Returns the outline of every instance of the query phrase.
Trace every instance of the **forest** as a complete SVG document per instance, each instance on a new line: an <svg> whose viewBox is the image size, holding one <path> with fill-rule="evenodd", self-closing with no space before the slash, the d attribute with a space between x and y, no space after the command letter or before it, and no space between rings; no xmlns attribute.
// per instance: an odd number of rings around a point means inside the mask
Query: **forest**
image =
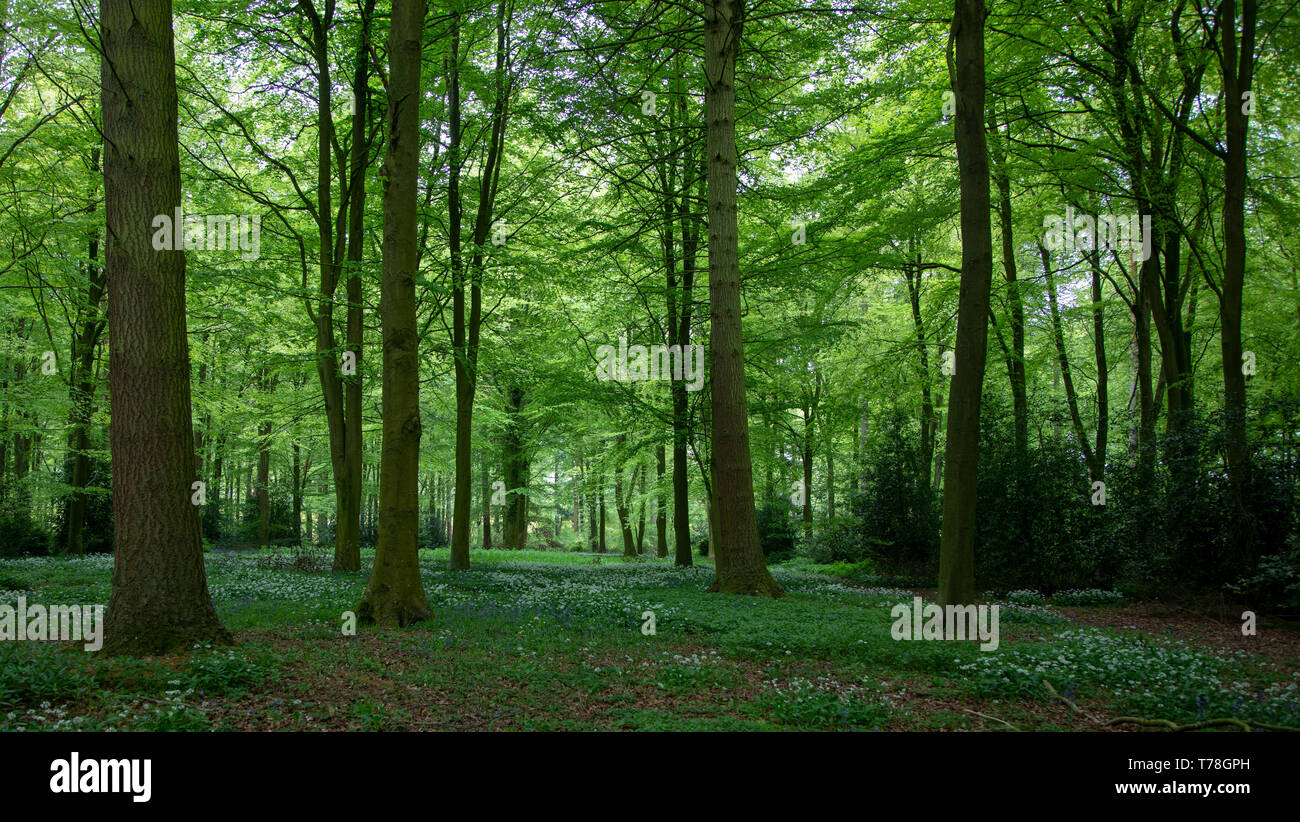
<svg viewBox="0 0 1300 822"><path fill-rule="evenodd" d="M1242 0L136 0L0 0L0 730L1300 730L1300 222L1300 3Z"/></svg>

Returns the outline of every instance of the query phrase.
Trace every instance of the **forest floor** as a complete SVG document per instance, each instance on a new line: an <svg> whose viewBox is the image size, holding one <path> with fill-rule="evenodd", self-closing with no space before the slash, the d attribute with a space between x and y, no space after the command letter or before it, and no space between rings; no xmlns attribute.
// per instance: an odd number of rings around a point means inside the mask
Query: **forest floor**
<svg viewBox="0 0 1300 822"><path fill-rule="evenodd" d="M1300 631L1263 621L1255 637L1241 637L1240 623L1157 603L1059 604L1024 597L1000 601L1000 645L990 652L963 641L896 641L891 635L893 605L911 602L916 592L854 584L801 562L772 570L790 596L776 601L705 594L713 567L674 568L670 560L542 552L473 551L471 571L448 572L446 551L421 551L423 579L433 616L407 629L342 631L343 613L355 607L365 586L365 572L336 574L283 550L207 554L208 581L218 613L239 642L234 648L198 646L190 654L149 659L99 658L73 643L0 641L0 730L1142 730L1136 723L1105 724L1123 715L1188 723L1227 717L1280 726L1300 726ZM106 604L113 557L0 559L0 603ZM647 611L654 612L654 633L647 633Z"/></svg>

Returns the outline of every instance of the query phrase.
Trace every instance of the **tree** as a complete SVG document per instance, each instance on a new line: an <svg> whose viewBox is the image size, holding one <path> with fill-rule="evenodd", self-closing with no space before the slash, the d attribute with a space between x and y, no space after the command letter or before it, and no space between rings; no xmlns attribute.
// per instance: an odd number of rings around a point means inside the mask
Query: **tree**
<svg viewBox="0 0 1300 822"><path fill-rule="evenodd" d="M1089 467L1090 476L1094 479L1101 479L1102 467L1096 461L1092 444L1087 436L1079 409L1079 404L1066 347L1057 295L1057 285L1049 251L1040 244L1039 251L1043 269L1049 303L1051 323L1051 334L1056 351L1059 371L1064 387L1066 401L1076 439Z"/></svg>
<svg viewBox="0 0 1300 822"><path fill-rule="evenodd" d="M507 425L502 441L503 451L502 459L505 470L505 500L502 547L521 551L526 547L529 522L529 493L530 467L528 455L529 449L525 439L525 422L523 413L528 392L520 385L512 384L503 390Z"/></svg>
<svg viewBox="0 0 1300 822"><path fill-rule="evenodd" d="M623 555L628 558L638 555L631 526L629 510L629 499L632 490L629 486L625 494L624 477L624 467L626 439L626 434L619 434L616 441L614 479L615 508L617 513L624 547ZM635 478L631 485L635 486Z"/></svg>
<svg viewBox="0 0 1300 822"><path fill-rule="evenodd" d="M172 216L181 203L175 66L171 0L100 0L105 195L107 228L106 267L110 353L111 446L113 466L115 564L104 630L104 653L151 654L186 648L196 642L229 643L231 639L212 606L206 583L198 507L193 504L194 457L185 297L186 258L183 249L155 250L152 242L156 216Z"/></svg>
<svg viewBox="0 0 1300 822"><path fill-rule="evenodd" d="M376 0L365 0L361 12L361 29L355 57L352 85L353 113L351 127L350 166L346 199L349 211L347 232L346 275L347 316L346 323L346 345L353 359L352 373L344 382L343 418L344 450L347 494L342 498L343 506L338 511L338 522L346 522L346 544L336 541L335 570L356 570L360 568L359 533L360 507L363 488L362 471L363 462L362 411L363 390L362 369L364 328L363 323L363 282L360 269L365 247L364 225L366 194L365 180L371 153L372 137L370 133L369 71L371 63L371 26Z"/></svg>
<svg viewBox="0 0 1300 822"><path fill-rule="evenodd" d="M68 454L65 470L65 480L73 490L67 496L64 509L64 548L68 553L78 554L83 552L83 532L87 503L85 491L90 478L90 427L94 409L96 351L105 325L100 309L106 286L103 267L99 262L100 232L97 226L87 238L88 253L85 268L87 282L85 303L78 306L76 323L72 331L72 338L69 377L71 407L68 434ZM100 164L101 150L97 145L92 152L90 167L92 174L101 175Z"/></svg>
<svg viewBox="0 0 1300 822"><path fill-rule="evenodd" d="M664 492L664 482L666 463L665 447L661 442L656 449L656 502L655 515L656 537L656 556L662 558L667 556L666 496Z"/></svg>
<svg viewBox="0 0 1300 822"><path fill-rule="evenodd" d="M479 196L472 238L473 245L467 273L461 245L462 204L459 185L462 171L462 117L460 79L460 11L451 12L451 50L448 83L448 115L450 134L448 161L450 167L448 184L450 257L453 311L451 338L456 380L456 476L449 569L458 570L468 569L471 501L472 420L478 377L479 348L482 318L482 280L486 263L485 246L489 239L505 140L508 106L512 83L506 82L508 17L506 0L500 0L497 11L495 69L495 85L487 150L479 181ZM469 314L466 318L465 284L469 279Z"/></svg>
<svg viewBox="0 0 1300 822"><path fill-rule="evenodd" d="M383 329L382 434L379 529L374 566L356 616L363 622L402 626L428 618L430 611L420 576L418 557L420 412L415 281L418 266L417 221L420 86L425 0L394 0L389 41L388 125L385 167L383 273L380 311Z"/></svg>
<svg viewBox="0 0 1300 822"><path fill-rule="evenodd" d="M1251 462L1246 430L1246 400L1241 321L1246 258L1245 207L1247 180L1247 142L1252 79L1254 75L1256 11L1256 0L1243 0L1241 30L1238 36L1235 0L1220 0L1217 23L1221 40L1219 56L1225 99L1226 148L1223 154L1225 195L1223 204L1224 264L1221 292L1221 350L1224 379L1224 404L1227 433L1227 465L1236 517L1234 544L1239 559L1248 567L1254 560L1255 546L1246 494L1250 482Z"/></svg>
<svg viewBox="0 0 1300 822"><path fill-rule="evenodd" d="M955 44L955 59L950 67L956 104L955 133L961 197L960 203L962 259L955 355L947 424L938 598L941 604L966 604L974 602L974 545L981 394L985 365L992 257L988 159L983 120L985 97L984 37L984 0L956 0L951 36Z"/></svg>
<svg viewBox="0 0 1300 822"><path fill-rule="evenodd" d="M742 330L737 222L737 180L734 107L736 62L743 21L743 0L708 0L705 10L705 85L708 171L709 275L711 304L712 438L711 484L716 510L716 540L710 546L715 555L716 574L710 592L780 597L785 595L766 567L758 537L749 444Z"/></svg>
<svg viewBox="0 0 1300 822"><path fill-rule="evenodd" d="M997 188L1003 270L1007 288L1008 311L1011 329L1011 346L1005 355L1013 398L1016 455L1023 463L1028 449L1028 404L1025 367L1025 320L1021 286L1017 279L1017 272L1012 215L1010 179L1005 146L1011 139L1011 123L1007 122L1005 142L1001 137L995 120L990 112L988 129L997 137L993 154L994 180Z"/></svg>
<svg viewBox="0 0 1300 822"><path fill-rule="evenodd" d="M363 138L368 117L368 81L370 24L375 2L367 0L363 9L352 83L353 110L348 174L337 217L333 216L332 177L336 130L332 110L329 40L335 17L335 2L329 1L322 16L310 0L299 0L298 7L304 12L310 28L310 50L317 80L317 199L311 212L317 227L319 281L316 310L306 301L308 312L316 328L317 369L325 407L330 440L331 464L335 480L336 518L334 570L347 571L360 569L360 514L362 491L361 375L362 333L361 282L356 269L363 256L364 179L370 145ZM345 264L348 269L347 353L351 355L350 378L346 382L334 324L334 301L340 276ZM347 218L346 264L342 239L345 209Z"/></svg>

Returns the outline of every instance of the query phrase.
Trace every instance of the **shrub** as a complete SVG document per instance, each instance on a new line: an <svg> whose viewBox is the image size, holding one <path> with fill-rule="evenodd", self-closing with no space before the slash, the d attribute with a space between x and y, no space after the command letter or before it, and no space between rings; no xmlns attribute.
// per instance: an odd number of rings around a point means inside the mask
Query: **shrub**
<svg viewBox="0 0 1300 822"><path fill-rule="evenodd" d="M1112 527L1117 519L1135 515L1133 505L1143 497L1124 488L1118 470L1107 470L1107 505L1092 505L1089 471L1082 454L1063 441L1048 437L1022 455L1017 453L1007 404L995 395L986 395L982 405L981 436L977 489L976 576L982 584L1003 587L1024 586L1048 593L1065 588L1112 587L1131 555L1122 531Z"/></svg>
<svg viewBox="0 0 1300 822"><path fill-rule="evenodd" d="M813 569L817 572L861 582L873 582L878 579L873 563L869 558L856 563L840 562Z"/></svg>
<svg viewBox="0 0 1300 822"><path fill-rule="evenodd" d="M760 541L764 555L768 562L781 562L795 555L795 533L787 502L783 497L767 501L757 512L757 523Z"/></svg>
<svg viewBox="0 0 1300 822"><path fill-rule="evenodd" d="M20 501L11 498L0 505L0 557L28 556L46 556L49 552L51 534L31 516L30 512Z"/></svg>
<svg viewBox="0 0 1300 822"><path fill-rule="evenodd" d="M107 460L92 456L90 462L90 472L84 492L85 502L81 535L82 553L112 553L114 535L110 464ZM61 553L67 542L66 500L62 500L57 504L53 539L56 552ZM205 505L204 516L208 512Z"/></svg>
<svg viewBox="0 0 1300 822"><path fill-rule="evenodd" d="M841 545L840 550L857 551L857 559L869 555L891 570L930 577L937 568L940 511L935 493L926 480L915 420L897 410L882 420L867 443L862 469L866 482L866 490L853 495L850 506L860 537L854 542ZM825 536L833 539L839 529L833 527ZM839 527L852 527L848 522Z"/></svg>
<svg viewBox="0 0 1300 822"><path fill-rule="evenodd" d="M806 556L819 564L842 563L856 563L867 558L869 544L863 533L862 523L854 516L838 516L832 519L822 520L805 549Z"/></svg>
<svg viewBox="0 0 1300 822"><path fill-rule="evenodd" d="M1286 547L1276 555L1263 557L1254 573L1244 575L1226 586L1227 590L1242 597L1250 604L1261 609L1288 611L1300 607L1300 535L1292 534L1288 539Z"/></svg>
<svg viewBox="0 0 1300 822"><path fill-rule="evenodd" d="M555 528L548 523L538 523L533 525L527 539L533 547L542 550L563 550L563 544L559 539ZM635 538L636 525L632 526L633 534Z"/></svg>

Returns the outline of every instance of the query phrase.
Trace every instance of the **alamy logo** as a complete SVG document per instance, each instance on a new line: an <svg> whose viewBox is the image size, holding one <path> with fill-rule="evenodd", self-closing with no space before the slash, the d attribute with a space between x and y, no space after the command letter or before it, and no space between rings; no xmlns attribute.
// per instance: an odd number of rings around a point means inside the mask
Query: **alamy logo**
<svg viewBox="0 0 1300 822"><path fill-rule="evenodd" d="M668 380L687 380L686 390L694 392L702 389L704 374L704 350L702 346L688 344L684 347L676 345L628 345L627 336L619 336L619 347L606 344L597 348L597 378L601 381L615 380L625 382Z"/></svg>
<svg viewBox="0 0 1300 822"><path fill-rule="evenodd" d="M134 803L147 802L151 799L151 760L125 759L80 759L80 753L73 751L68 759L57 759L52 762L50 768L53 773L50 782L50 792L55 793L125 793L132 795Z"/></svg>
<svg viewBox="0 0 1300 822"><path fill-rule="evenodd" d="M1100 215L1076 214L1072 207L1067 206L1066 216L1050 215L1043 218L1043 226L1046 230L1042 244L1050 251L1103 251L1126 252L1140 256L1140 260L1147 260L1151 255L1151 215Z"/></svg>
<svg viewBox="0 0 1300 822"><path fill-rule="evenodd" d="M151 224L155 231L152 237L152 246L156 251L171 250L241 250L240 258L246 262L260 258L260 215L185 215L179 206L172 215L157 215Z"/></svg>
<svg viewBox="0 0 1300 822"><path fill-rule="evenodd" d="M0 603L0 641L85 641L84 651L98 651L102 646L104 605L54 605L46 606L35 603L29 607L24 596L19 596L17 608L6 603Z"/></svg>
<svg viewBox="0 0 1300 822"><path fill-rule="evenodd" d="M933 603L924 603L920 596L914 597L913 604L901 603L892 608L891 615L896 620L891 629L891 635L896 641L909 640L973 640L977 638L981 641L980 651L995 651L999 644L999 605L949 605L942 607Z"/></svg>

